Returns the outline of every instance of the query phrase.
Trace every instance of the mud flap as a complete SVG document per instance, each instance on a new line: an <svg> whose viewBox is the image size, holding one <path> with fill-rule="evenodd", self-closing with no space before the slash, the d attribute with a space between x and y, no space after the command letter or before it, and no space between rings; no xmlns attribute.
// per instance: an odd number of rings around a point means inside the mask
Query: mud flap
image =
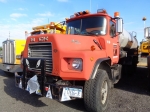
<svg viewBox="0 0 150 112"><path fill-rule="evenodd" d="M49 85L48 91L46 95L47 98L54 99L52 98L52 94L51 91L50 86Z"/></svg>
<svg viewBox="0 0 150 112"><path fill-rule="evenodd" d="M68 89L67 88L63 88L62 97L61 96L61 101L66 101L71 100L71 99L68 93Z"/></svg>

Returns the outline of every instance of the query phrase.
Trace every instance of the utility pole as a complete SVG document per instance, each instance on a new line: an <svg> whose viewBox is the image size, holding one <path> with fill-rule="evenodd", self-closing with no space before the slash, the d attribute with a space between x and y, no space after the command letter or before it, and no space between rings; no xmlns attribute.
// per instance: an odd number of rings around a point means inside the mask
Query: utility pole
<svg viewBox="0 0 150 112"><path fill-rule="evenodd" d="M90 1L90 13L91 11L91 0Z"/></svg>
<svg viewBox="0 0 150 112"><path fill-rule="evenodd" d="M9 39L7 40L10 40L10 30L9 33Z"/></svg>

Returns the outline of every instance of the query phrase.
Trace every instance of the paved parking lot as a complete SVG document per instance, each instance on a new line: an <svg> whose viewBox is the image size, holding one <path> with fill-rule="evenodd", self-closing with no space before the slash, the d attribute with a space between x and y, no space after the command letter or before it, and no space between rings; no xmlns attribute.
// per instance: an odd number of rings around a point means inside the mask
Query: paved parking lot
<svg viewBox="0 0 150 112"><path fill-rule="evenodd" d="M31 95L27 92L15 87L14 76L3 73L5 72L0 71L0 111L3 112L86 112L85 108L84 107L83 100L80 100L70 101L62 103L43 97L38 96L33 94ZM146 77L147 73L146 72L146 68L138 68L137 73L133 76L127 77L123 77L111 92L110 100L108 110L107 108L106 112L149 112L150 110L150 93L148 89L147 83L148 81Z"/></svg>

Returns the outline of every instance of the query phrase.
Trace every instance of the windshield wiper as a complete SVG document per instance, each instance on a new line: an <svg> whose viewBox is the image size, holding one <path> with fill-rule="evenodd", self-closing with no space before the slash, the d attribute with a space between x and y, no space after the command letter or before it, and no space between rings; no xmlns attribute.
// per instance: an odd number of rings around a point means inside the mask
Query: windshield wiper
<svg viewBox="0 0 150 112"><path fill-rule="evenodd" d="M94 43L101 49L102 49L102 47L98 41L94 39L93 38Z"/></svg>
<svg viewBox="0 0 150 112"><path fill-rule="evenodd" d="M84 31L85 32L81 32L81 34L89 35L93 35L98 36L98 34L96 33Z"/></svg>

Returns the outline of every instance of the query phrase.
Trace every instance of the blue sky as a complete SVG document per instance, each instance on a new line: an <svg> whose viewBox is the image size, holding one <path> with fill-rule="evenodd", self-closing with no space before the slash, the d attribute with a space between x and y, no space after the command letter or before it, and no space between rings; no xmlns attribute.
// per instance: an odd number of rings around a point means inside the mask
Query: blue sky
<svg viewBox="0 0 150 112"><path fill-rule="evenodd" d="M76 12L82 11L84 10L88 10L92 13L96 13L97 9L101 9L102 8L106 9L108 13L112 16L113 16L115 11L121 12L120 13L120 17L122 17L124 22L124 23L123 27L128 31L133 31L137 32L137 38L139 42L143 39L144 39L144 33L143 31L144 25L142 20L143 16L147 18L146 22L146 26L150 26L150 13L149 15L150 7L150 1L148 0L95 0L35 0L0 0L0 47L2 42L2 41L6 40L9 36L9 31L10 33L10 38L21 39L25 39L25 35L24 32L27 31L29 32L32 31L32 27L39 25L47 24L47 23L52 21L57 22L65 20L65 18L70 17L70 15L72 15Z"/></svg>

